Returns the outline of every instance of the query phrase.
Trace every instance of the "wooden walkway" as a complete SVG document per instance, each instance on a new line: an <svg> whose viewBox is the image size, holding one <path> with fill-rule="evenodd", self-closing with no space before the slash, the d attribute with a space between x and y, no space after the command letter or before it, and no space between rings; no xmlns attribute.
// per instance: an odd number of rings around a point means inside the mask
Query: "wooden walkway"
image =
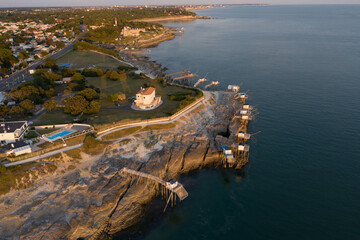
<svg viewBox="0 0 360 240"><path fill-rule="evenodd" d="M124 167L121 171L121 172L129 174L134 175L152 180L161 184L167 189L176 194L181 201L188 197L188 193L183 186L183 185L176 181L176 183L173 183L167 182L163 180L158 177L145 173L137 171Z"/></svg>

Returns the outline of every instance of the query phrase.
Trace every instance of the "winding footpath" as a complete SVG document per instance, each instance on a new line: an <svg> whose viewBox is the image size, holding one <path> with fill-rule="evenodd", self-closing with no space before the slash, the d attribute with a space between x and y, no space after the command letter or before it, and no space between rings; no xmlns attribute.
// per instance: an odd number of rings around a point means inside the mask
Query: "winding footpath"
<svg viewBox="0 0 360 240"><path fill-rule="evenodd" d="M64 152L78 148L82 146L84 144L82 143L77 145L76 145L61 149L46 153L42 155L38 156L23 160L15 162L4 164L5 168L6 167L14 166L26 163L32 162L45 158L58 154Z"/></svg>
<svg viewBox="0 0 360 240"><path fill-rule="evenodd" d="M162 119L158 120L154 119L153 121L145 120L140 122L125 124L121 126L111 128L101 132L99 132L99 137L98 135L97 139L101 139L103 137L111 133L121 130L134 127L141 126L143 127L151 125L159 125L172 123L176 121L180 118L198 108L203 102L208 100L211 95L211 94L208 93L204 91L204 99L201 100L197 102L191 107L174 118L172 119Z"/></svg>
<svg viewBox="0 0 360 240"><path fill-rule="evenodd" d="M158 122L144 122L132 123L125 125L127 126L122 126L111 128L109 131L107 130L103 133L98 136L97 139L101 139L104 136L117 131L138 126L143 126L143 127L151 125L155 125L166 124L172 123L176 121L180 118L198 108L203 102L208 100L211 96L211 93L204 91L204 99L200 101L199 101L191 107L174 118L170 120L162 120ZM34 162L60 153L79 148L84 144L82 143L77 145L76 145L46 153L42 155L15 162L4 164L5 167L20 165L25 163Z"/></svg>

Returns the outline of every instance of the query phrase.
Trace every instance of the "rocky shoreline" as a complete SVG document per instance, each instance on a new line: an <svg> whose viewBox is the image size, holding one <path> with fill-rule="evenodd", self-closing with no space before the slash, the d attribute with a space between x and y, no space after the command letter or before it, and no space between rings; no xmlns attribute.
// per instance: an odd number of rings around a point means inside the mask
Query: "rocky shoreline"
<svg viewBox="0 0 360 240"><path fill-rule="evenodd" d="M233 93L227 92L206 92L207 100L202 107L177 121L175 129L142 132L129 137L127 142L118 141L107 147L103 154L93 157L83 154L81 159L75 160L66 154L52 161L60 167L53 175L45 177L32 187L23 190L15 191L0 197L0 239L11 239L19 237L23 239L76 239L80 238L89 239L103 239L126 229L138 222L159 190L159 185L148 181L138 181L132 177L124 176L120 173L121 168L126 167L155 175L165 180L175 178L190 171L201 168L222 166L219 150L221 144L233 142L233 134L227 137L222 137L229 127L231 134L237 129L239 123L231 122L235 109L223 107L233 100ZM75 165L76 169L63 171L69 164Z"/></svg>
<svg viewBox="0 0 360 240"><path fill-rule="evenodd" d="M178 120L174 128L139 132L114 141L104 149L103 154L92 156L82 153L79 159L65 153L52 159L46 159L42 162L50 162L57 166L57 170L32 182L32 186L21 190L14 190L0 197L0 239L107 239L128 229L138 223L149 207L152 201L159 193L159 185L156 183L121 174L121 169L125 167L154 175L166 181L176 178L191 171L212 167L226 166L221 157L220 147L224 144L232 145L235 141L235 135L241 124L238 120L232 121L236 110L242 104L234 99L235 92L219 92L204 92L205 100L200 107ZM121 52L121 57L152 77L160 75L166 70L159 64L140 55ZM236 167L240 168L246 164L249 159L240 159Z"/></svg>

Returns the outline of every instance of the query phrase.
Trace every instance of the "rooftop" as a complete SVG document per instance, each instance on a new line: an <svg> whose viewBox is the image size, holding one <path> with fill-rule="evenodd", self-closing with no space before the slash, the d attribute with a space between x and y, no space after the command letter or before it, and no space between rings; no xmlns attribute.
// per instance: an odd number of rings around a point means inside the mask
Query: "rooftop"
<svg viewBox="0 0 360 240"><path fill-rule="evenodd" d="M148 95L152 94L155 90L155 88L151 87L147 88L141 88L140 91L139 90L137 94Z"/></svg>
<svg viewBox="0 0 360 240"><path fill-rule="evenodd" d="M10 150L11 149L15 149L26 146L29 146L29 144L28 144L23 141L19 141L12 143L6 146L6 148Z"/></svg>
<svg viewBox="0 0 360 240"><path fill-rule="evenodd" d="M14 121L12 122L6 122L0 123L0 133L6 133L4 132L8 133L14 132L18 129L21 128L25 123L26 125L26 121Z"/></svg>

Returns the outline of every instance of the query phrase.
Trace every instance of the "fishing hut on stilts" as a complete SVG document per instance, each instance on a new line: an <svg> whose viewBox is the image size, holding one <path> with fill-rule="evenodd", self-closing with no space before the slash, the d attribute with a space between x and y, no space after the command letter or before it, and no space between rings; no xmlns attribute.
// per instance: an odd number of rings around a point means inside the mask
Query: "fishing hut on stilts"
<svg viewBox="0 0 360 240"><path fill-rule="evenodd" d="M254 108L245 102L248 98L248 94L242 92L238 93L241 87L237 86L228 85L228 90L235 92L234 97L234 107L235 111L232 121L240 120L240 124L238 128L234 137L234 142L230 147L227 145L221 145L222 153L222 161L227 165L231 167L235 167L237 169L243 167L249 160L249 156L250 146L246 143L251 139L252 135L247 132L249 121L253 120L254 116L253 112Z"/></svg>
<svg viewBox="0 0 360 240"><path fill-rule="evenodd" d="M121 171L122 174L126 174L139 177L138 180L141 179L149 180L159 184L159 192L160 192L163 199L167 199L166 205L164 209L164 213L165 211L170 202L172 207L176 204L177 200L182 201L186 198L188 197L188 193L181 183L173 179L167 182L158 177L149 174L134 170L124 167Z"/></svg>

